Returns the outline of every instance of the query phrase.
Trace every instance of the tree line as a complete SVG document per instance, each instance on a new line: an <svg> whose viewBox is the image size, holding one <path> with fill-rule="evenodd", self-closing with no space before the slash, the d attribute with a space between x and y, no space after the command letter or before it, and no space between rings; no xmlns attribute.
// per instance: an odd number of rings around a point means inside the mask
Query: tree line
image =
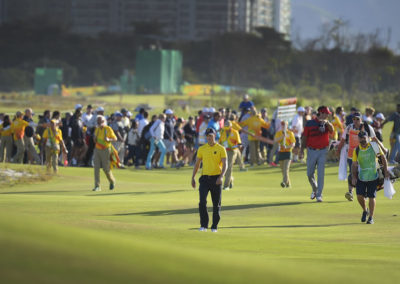
<svg viewBox="0 0 400 284"><path fill-rule="evenodd" d="M3 24L0 29L0 91L17 91L31 89L33 84L33 72L35 67L59 67L64 69L64 80L67 85L115 84L124 70L134 71L136 50L151 47L182 50L184 60L183 79L190 83L209 83L235 86L274 89L285 95L291 93L304 98L320 98L324 96L334 97L357 102L361 100L372 103L389 97L395 99L400 98L400 56L388 48L388 37L378 31L373 34L349 34L347 30L348 24L341 21L335 21L324 27L319 37L305 42L298 40L291 42L285 40L283 35L268 28L259 28L254 34L238 33L229 33L215 36L207 40L184 42L173 42L163 40L162 30L157 25L137 23L135 31L129 34L119 35L103 33L96 37L91 37L69 33L67 29L41 19L37 19L27 22L16 22Z"/></svg>

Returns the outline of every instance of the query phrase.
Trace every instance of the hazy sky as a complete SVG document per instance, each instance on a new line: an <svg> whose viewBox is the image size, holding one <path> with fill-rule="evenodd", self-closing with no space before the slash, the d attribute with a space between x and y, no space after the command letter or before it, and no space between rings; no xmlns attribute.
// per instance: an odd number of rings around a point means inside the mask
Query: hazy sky
<svg viewBox="0 0 400 284"><path fill-rule="evenodd" d="M293 20L292 33L294 35L298 33L302 39L312 38L317 36L320 32L320 28L322 24L340 18L344 20L349 20L351 31L355 33L361 32L366 33L374 32L379 27L386 35L388 28L391 28L391 36L390 47L398 53L400 52L400 0L292 0L292 16Z"/></svg>

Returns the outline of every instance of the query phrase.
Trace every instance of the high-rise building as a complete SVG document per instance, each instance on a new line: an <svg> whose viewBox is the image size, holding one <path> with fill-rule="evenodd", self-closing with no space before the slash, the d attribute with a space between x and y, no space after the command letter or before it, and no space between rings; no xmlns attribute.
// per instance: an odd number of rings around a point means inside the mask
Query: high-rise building
<svg viewBox="0 0 400 284"><path fill-rule="evenodd" d="M252 12L251 21L251 29L253 30L257 27L267 27L274 28L278 32L285 34L285 36L288 40L290 37L291 23L291 0L251 0Z"/></svg>
<svg viewBox="0 0 400 284"><path fill-rule="evenodd" d="M1 24L6 21L7 17L6 19L6 1L4 0L0 0L0 24Z"/></svg>
<svg viewBox="0 0 400 284"><path fill-rule="evenodd" d="M144 0L20 0L0 0L0 21L24 19L45 15L51 19L68 24L72 32L81 34L96 35L102 32L119 33L128 33L134 31L134 23L155 23L161 28L163 37L172 40L197 40L207 38L213 35L229 32L252 32L257 27L270 27L289 36L290 32L290 0Z"/></svg>
<svg viewBox="0 0 400 284"><path fill-rule="evenodd" d="M279 32L285 35L288 40L290 38L291 24L291 5L290 0L274 0L273 25L274 29Z"/></svg>
<svg viewBox="0 0 400 284"><path fill-rule="evenodd" d="M0 0L0 17L5 21L26 20L35 18L46 17L47 20L58 22L62 24L68 24L70 13L70 7L69 0L4 0Z"/></svg>
<svg viewBox="0 0 400 284"><path fill-rule="evenodd" d="M250 2L252 2L252 14L253 12L252 21L252 28L265 26L268 27L272 27L273 25L274 13L273 14L274 2L277 2L273 0L255 0Z"/></svg>
<svg viewBox="0 0 400 284"><path fill-rule="evenodd" d="M196 1L194 13L195 15L193 19L194 23L194 39L202 39L207 38L215 34L222 34L222 33L238 31L242 30L239 23L239 0L203 0L201 1Z"/></svg>
<svg viewBox="0 0 400 284"><path fill-rule="evenodd" d="M178 37L178 30L179 0L148 0L144 1L136 0L120 0L120 15L119 30L122 32L129 32L133 30L135 23L151 22L155 23L162 28L162 35L169 39L173 39Z"/></svg>
<svg viewBox="0 0 400 284"><path fill-rule="evenodd" d="M119 0L71 0L70 17L71 31L75 33L84 34L95 35L101 32L118 32L118 25L117 21L118 17L118 8Z"/></svg>

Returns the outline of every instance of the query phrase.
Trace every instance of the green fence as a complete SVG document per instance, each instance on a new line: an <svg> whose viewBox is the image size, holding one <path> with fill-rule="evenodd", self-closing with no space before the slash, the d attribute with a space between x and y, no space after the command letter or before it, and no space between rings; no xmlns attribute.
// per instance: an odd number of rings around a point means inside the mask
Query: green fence
<svg viewBox="0 0 400 284"><path fill-rule="evenodd" d="M60 94L62 81L63 81L63 70L54 68L36 68L35 71L34 82L34 86L35 94Z"/></svg>
<svg viewBox="0 0 400 284"><path fill-rule="evenodd" d="M180 91L180 87L182 80L182 55L179 51L173 50L142 50L137 52L136 63L136 85L138 93L177 93Z"/></svg>
<svg viewBox="0 0 400 284"><path fill-rule="evenodd" d="M127 73L125 73L120 77L120 81L121 91L124 93L132 94L136 93L136 77L131 74Z"/></svg>

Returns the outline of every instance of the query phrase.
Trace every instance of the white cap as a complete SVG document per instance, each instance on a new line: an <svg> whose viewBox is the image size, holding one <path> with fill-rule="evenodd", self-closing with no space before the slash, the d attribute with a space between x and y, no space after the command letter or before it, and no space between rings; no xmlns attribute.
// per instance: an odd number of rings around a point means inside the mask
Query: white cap
<svg viewBox="0 0 400 284"><path fill-rule="evenodd" d="M203 112L204 113L208 113L209 111L210 110L206 107L203 107L202 113Z"/></svg>
<svg viewBox="0 0 400 284"><path fill-rule="evenodd" d="M100 106L95 110L98 112L104 112L104 108Z"/></svg>
<svg viewBox="0 0 400 284"><path fill-rule="evenodd" d="M299 108L298 106L297 112L305 112L305 108L301 106Z"/></svg>
<svg viewBox="0 0 400 284"><path fill-rule="evenodd" d="M209 112L214 113L216 111L215 108L211 107L210 109L209 107Z"/></svg>
<svg viewBox="0 0 400 284"><path fill-rule="evenodd" d="M76 104L75 106L75 110L80 109L78 108L82 109L82 105L80 104Z"/></svg>
<svg viewBox="0 0 400 284"><path fill-rule="evenodd" d="M127 117L131 117L132 115L132 114L129 110L126 115Z"/></svg>
<svg viewBox="0 0 400 284"><path fill-rule="evenodd" d="M385 120L385 118L383 114L382 113L378 113L376 116L377 119L380 119Z"/></svg>
<svg viewBox="0 0 400 284"><path fill-rule="evenodd" d="M165 112L165 114L173 114L173 111L171 109L167 109Z"/></svg>

